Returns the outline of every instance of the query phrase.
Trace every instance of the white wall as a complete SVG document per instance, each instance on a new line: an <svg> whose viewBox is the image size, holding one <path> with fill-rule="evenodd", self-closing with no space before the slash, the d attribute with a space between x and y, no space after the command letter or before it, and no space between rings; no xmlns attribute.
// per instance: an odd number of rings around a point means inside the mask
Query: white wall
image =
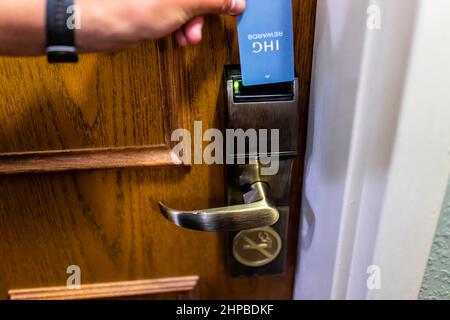
<svg viewBox="0 0 450 320"><path fill-rule="evenodd" d="M404 299L417 297L437 218L445 191L450 169L450 65L447 61L450 56L450 0L373 0L318 0L315 48L311 97L308 151L304 188L299 259L295 295L297 299L392 298ZM381 267L382 290L368 291L366 269L373 264ZM367 9L372 4L377 4L381 10L381 30L369 30L366 25ZM410 267L405 271L405 262Z"/></svg>

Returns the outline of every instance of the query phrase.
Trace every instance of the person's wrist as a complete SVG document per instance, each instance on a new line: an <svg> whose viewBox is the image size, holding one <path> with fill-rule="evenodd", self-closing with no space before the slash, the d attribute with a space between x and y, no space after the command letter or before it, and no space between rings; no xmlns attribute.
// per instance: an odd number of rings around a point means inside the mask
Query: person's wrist
<svg viewBox="0 0 450 320"><path fill-rule="evenodd" d="M40 55L45 54L46 42L46 34L45 36L46 25L45 21L46 17L46 0L5 2L0 0L0 55L17 55L17 51L22 55Z"/></svg>
<svg viewBox="0 0 450 320"><path fill-rule="evenodd" d="M128 1L116 0L105 0L101 1L83 0L75 0L81 11L81 28L77 30L75 35L77 46L80 52L104 51L121 49L136 44L139 39L135 35L135 30L132 21L123 17L123 9Z"/></svg>

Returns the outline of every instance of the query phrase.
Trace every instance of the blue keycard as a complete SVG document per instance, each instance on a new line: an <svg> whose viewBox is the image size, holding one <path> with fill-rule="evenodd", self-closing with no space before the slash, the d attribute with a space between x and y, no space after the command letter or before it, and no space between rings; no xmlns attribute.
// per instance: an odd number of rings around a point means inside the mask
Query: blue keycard
<svg viewBox="0 0 450 320"><path fill-rule="evenodd" d="M243 82L244 86L258 85L290 81L294 81L294 55L293 34L292 11L292 0L247 0L247 6L243 15L239 17L238 22L239 46Z"/></svg>

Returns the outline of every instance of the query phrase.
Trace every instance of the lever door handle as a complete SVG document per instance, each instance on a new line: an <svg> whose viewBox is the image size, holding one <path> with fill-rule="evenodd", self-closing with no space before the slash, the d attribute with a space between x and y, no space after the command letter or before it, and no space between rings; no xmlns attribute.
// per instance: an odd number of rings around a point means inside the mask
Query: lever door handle
<svg viewBox="0 0 450 320"><path fill-rule="evenodd" d="M244 204L209 209L190 211L182 211L169 208L160 202L159 204L161 212L166 218L181 227L191 229L203 231L235 231L270 226L276 223L279 218L279 213L271 199L269 187L265 182L256 182L251 185L251 190L243 195Z"/></svg>

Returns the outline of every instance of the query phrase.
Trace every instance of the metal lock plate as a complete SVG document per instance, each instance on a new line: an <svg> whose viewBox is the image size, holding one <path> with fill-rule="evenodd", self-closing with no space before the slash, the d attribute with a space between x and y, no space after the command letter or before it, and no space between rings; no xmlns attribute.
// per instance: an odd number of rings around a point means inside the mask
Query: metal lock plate
<svg viewBox="0 0 450 320"><path fill-rule="evenodd" d="M227 103L227 129L241 130L255 129L278 130L279 141L277 149L269 148L265 151L258 149L256 153L247 148L244 154L240 153L236 150L227 154L228 159L233 157L235 161L245 159L245 164L227 164L228 205L240 204L244 202L242 195L249 184L259 181L266 183L269 189L270 197L280 214L278 222L270 226L229 233L227 250L229 273L234 276L252 276L284 273L287 250L287 236L289 216L289 204L293 163L297 154L298 138L298 78L294 82L277 84L266 86L244 87L240 81L240 71L238 66L229 66L226 73ZM268 155L278 157L278 172L273 175L265 175L261 174L262 163L261 158Z"/></svg>
<svg viewBox="0 0 450 320"><path fill-rule="evenodd" d="M228 206L189 211L173 209L160 202L160 211L169 220L183 228L212 232L229 232L228 262L231 274L239 276L248 276L280 273L284 271L287 246L287 227L289 219L289 206L292 172L294 160L297 154L298 136L298 78L292 82L270 85L247 87L242 87L239 66L227 67L226 79L227 103L227 133L232 132L231 146L227 135L226 144L226 163L228 194Z"/></svg>

